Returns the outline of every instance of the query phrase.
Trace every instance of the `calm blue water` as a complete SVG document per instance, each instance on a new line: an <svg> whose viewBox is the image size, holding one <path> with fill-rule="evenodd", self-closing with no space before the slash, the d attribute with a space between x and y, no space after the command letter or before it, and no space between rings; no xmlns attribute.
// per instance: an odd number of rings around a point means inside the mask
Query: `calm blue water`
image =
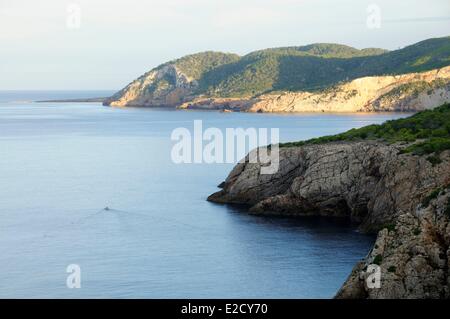
<svg viewBox="0 0 450 319"><path fill-rule="evenodd" d="M401 116L394 114L362 115L286 115L175 111L130 108L118 109L103 107L99 103L79 104L25 103L20 101L45 98L73 98L73 94L29 93L0 93L0 195L0 297L164 297L187 298L218 297L331 298L350 272L355 262L367 253L373 238L359 233L348 222L325 219L281 219L250 216L236 208L209 203L205 199L228 174L232 164L173 164L170 157L172 129L181 126L192 127L194 119L202 119L204 127L279 127L282 142L335 133ZM81 289L67 289L66 284L66 266L75 263L81 266ZM100 211L107 205L113 210ZM88 96L100 96L89 91Z"/></svg>

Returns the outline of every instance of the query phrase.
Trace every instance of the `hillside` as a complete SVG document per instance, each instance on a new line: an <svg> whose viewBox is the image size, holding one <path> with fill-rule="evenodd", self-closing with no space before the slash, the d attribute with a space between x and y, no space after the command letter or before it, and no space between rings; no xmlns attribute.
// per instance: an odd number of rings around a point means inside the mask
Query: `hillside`
<svg viewBox="0 0 450 319"><path fill-rule="evenodd" d="M121 106L175 106L183 101L194 92L198 91L198 82L206 73L218 68L222 65L229 64L239 60L239 56L233 54L229 54L217 52L204 52L196 54L189 55L179 59L165 63L146 73L109 98L104 101L104 105Z"/></svg>
<svg viewBox="0 0 450 319"><path fill-rule="evenodd" d="M450 67L443 68L419 73L410 73L398 75L373 76L359 78L323 89L314 91L284 92L277 94L266 94L254 99L254 103L245 111L252 112L373 112L388 111L413 112L431 108L444 103L450 101Z"/></svg>
<svg viewBox="0 0 450 319"><path fill-rule="evenodd" d="M433 107L450 101L450 66L438 69L417 73L411 73L399 75L372 76L360 78L347 82L331 86L321 90L272 93L263 94L253 98L218 98L198 97L177 106L182 109L196 109L256 112L373 112L388 111L411 112L429 109Z"/></svg>
<svg viewBox="0 0 450 319"><path fill-rule="evenodd" d="M120 106L134 105L145 106L176 106L200 97L207 98L251 98L272 92L289 91L317 91L359 78L370 76L393 75L427 71L450 65L450 37L426 40L399 50L389 51L374 48L359 50L348 46L336 44L314 44L298 47L273 48L253 52L241 57L237 55L217 52L205 52L187 56L164 64L148 72L105 101L105 105Z"/></svg>
<svg viewBox="0 0 450 319"><path fill-rule="evenodd" d="M427 156L427 160L434 164L441 162L439 155L446 150L450 150L450 104L445 104L432 110L420 112L408 118L388 121L380 125L375 124L357 129L352 129L346 132L340 134L311 139L306 141L292 142L279 145L282 147L291 147L325 143L329 142L344 141L379 140L390 143L402 142L409 143L408 147L402 149L401 153L411 153L417 155L423 155L434 154L431 156Z"/></svg>

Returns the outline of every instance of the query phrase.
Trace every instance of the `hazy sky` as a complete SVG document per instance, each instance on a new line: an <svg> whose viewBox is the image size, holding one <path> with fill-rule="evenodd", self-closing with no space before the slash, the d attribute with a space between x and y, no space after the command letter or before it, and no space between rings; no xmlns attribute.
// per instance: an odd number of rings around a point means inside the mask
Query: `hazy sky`
<svg viewBox="0 0 450 319"><path fill-rule="evenodd" d="M244 54L253 50L271 47L301 45L319 42L329 42L347 44L358 48L375 47L394 49L429 38L450 35L450 0L371 0L208 0L76 0L72 1L58 0L0 0L0 90L15 89L119 89L146 71L165 61L191 53L208 50L224 51Z"/></svg>

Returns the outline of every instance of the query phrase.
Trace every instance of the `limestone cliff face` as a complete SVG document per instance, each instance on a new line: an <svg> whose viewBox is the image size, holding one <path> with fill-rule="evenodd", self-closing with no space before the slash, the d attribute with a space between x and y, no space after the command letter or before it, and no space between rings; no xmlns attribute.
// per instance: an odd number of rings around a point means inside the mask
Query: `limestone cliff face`
<svg viewBox="0 0 450 319"><path fill-rule="evenodd" d="M279 94L262 96L248 111L253 112L351 112L394 111L421 111L444 103L450 100L450 67L421 73L414 73L395 76L381 76L360 78L344 84L330 88L324 91L316 93L304 92Z"/></svg>
<svg viewBox="0 0 450 319"><path fill-rule="evenodd" d="M366 298L449 297L448 289L450 229L448 216L444 212L449 196L442 193L437 200L422 208L424 198L437 189L445 189L450 183L450 151L441 152L442 163L433 165L423 156L398 153L405 145L396 144L392 145L373 141L357 142L338 142L298 147L280 148L280 170L272 175L260 175L260 164L244 162L237 165L226 179L222 190L210 196L208 200L223 203L245 203L251 206L250 211L255 214L310 215L323 215L346 216L359 223L361 231L379 231L377 242L371 254L358 264L337 296L344 298ZM382 270L382 288L370 291L364 286L365 268L377 258Z"/></svg>
<svg viewBox="0 0 450 319"><path fill-rule="evenodd" d="M450 274L449 270L450 262L450 189L443 188L437 196L428 205L419 205L414 209L399 216L394 224L380 231L373 248L367 257L356 265L351 274L336 295L337 298L368 298L372 299L387 298L450 298ZM369 265L375 263L379 264L381 272L380 289L370 289L366 283L368 275L367 269Z"/></svg>
<svg viewBox="0 0 450 319"><path fill-rule="evenodd" d="M196 88L198 84L197 81L180 71L175 64L169 64L151 71L131 83L123 89L105 101L104 104L114 106L175 106L183 102Z"/></svg>
<svg viewBox="0 0 450 319"><path fill-rule="evenodd" d="M210 110L231 111L235 112L246 111L252 107L256 100L249 98L216 98L198 97L183 103L176 108L183 109Z"/></svg>
<svg viewBox="0 0 450 319"><path fill-rule="evenodd" d="M414 73L395 76L378 76L361 78L317 92L287 92L276 94L267 94L257 97L224 98L206 97L198 94L199 82L193 77L182 71L176 63L170 63L155 69L142 76L114 95L104 101L104 105L117 106L153 106L176 107L180 109L194 109L250 112L346 112L421 111L450 101L450 67L443 68L421 73Z"/></svg>
<svg viewBox="0 0 450 319"><path fill-rule="evenodd" d="M371 112L394 111L421 111L450 101L450 66L426 72L405 74L394 76L376 76L359 78L352 81L317 92L285 92L277 94L267 94L254 98L241 99L207 98L197 98L180 105L179 108L189 109L227 109L233 111L258 112Z"/></svg>
<svg viewBox="0 0 450 319"><path fill-rule="evenodd" d="M185 56L163 64L153 69L129 84L123 89L104 101L104 105L117 106L153 106L174 107L192 99L199 94L198 90L202 76L214 69L237 60L239 56L234 54L209 51Z"/></svg>

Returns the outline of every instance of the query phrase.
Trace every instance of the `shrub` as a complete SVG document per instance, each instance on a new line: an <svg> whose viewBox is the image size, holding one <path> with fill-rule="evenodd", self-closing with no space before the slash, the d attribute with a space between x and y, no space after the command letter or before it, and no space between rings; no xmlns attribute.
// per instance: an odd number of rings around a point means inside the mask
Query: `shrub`
<svg viewBox="0 0 450 319"><path fill-rule="evenodd" d="M427 157L427 160L434 166L439 164L443 162L442 161L440 157L438 156L440 155L433 154L435 155L431 155Z"/></svg>
<svg viewBox="0 0 450 319"><path fill-rule="evenodd" d="M382 228L386 228L389 232L394 231L395 231L395 224L393 223L389 224L385 224Z"/></svg>
<svg viewBox="0 0 450 319"><path fill-rule="evenodd" d="M429 160L436 165L439 162L438 155L443 151L450 149L450 104L448 103L431 110L428 110L417 113L407 118L388 121L380 125L371 125L357 129L353 129L336 135L325 136L304 141L285 143L280 145L280 147L287 147L300 146L312 144L319 144L338 141L371 140L378 139L389 143L402 142L410 143L421 140L399 151L402 153L411 153L415 155L423 155L435 153Z"/></svg>
<svg viewBox="0 0 450 319"><path fill-rule="evenodd" d="M381 265L382 259L383 259L381 255L379 254L377 255L376 255L373 261L373 264L380 265Z"/></svg>
<svg viewBox="0 0 450 319"><path fill-rule="evenodd" d="M433 199L437 198L442 189L440 187L434 190L427 196L422 200L422 207L428 207L430 203Z"/></svg>
<svg viewBox="0 0 450 319"><path fill-rule="evenodd" d="M395 224L389 224L387 227L388 231L395 231Z"/></svg>
<svg viewBox="0 0 450 319"><path fill-rule="evenodd" d="M444 212L449 218L450 216L450 196L447 201L446 208L445 206Z"/></svg>

